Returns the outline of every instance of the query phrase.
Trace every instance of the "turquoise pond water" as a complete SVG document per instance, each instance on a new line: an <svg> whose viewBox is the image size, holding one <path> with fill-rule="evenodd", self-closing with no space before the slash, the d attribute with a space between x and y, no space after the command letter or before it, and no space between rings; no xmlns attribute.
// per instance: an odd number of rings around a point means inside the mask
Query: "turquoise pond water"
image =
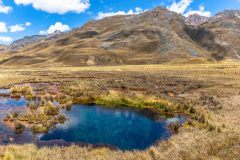
<svg viewBox="0 0 240 160"><path fill-rule="evenodd" d="M59 124L52 130L47 134L41 136L40 139L45 141L54 140L63 140L69 142L79 142L91 144L105 144L113 146L123 150L132 150L136 149L140 150L145 149L157 142L159 140L163 140L169 138L172 134L170 130L167 127L168 124L175 121L183 122L185 118L181 117L177 117L166 119L156 121L149 117L139 112L124 108L118 109L120 108L108 108L94 105L90 106L84 105L74 105L71 111L65 113L69 119L65 124Z"/></svg>

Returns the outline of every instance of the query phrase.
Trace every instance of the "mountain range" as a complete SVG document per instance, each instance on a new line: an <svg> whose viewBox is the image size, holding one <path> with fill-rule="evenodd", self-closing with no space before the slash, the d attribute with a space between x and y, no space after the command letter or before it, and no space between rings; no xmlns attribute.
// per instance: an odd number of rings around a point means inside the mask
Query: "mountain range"
<svg viewBox="0 0 240 160"><path fill-rule="evenodd" d="M225 59L240 60L240 10L226 10L209 18L196 15L192 15L187 18L181 15L160 7L155 8L138 15L126 15L109 17L95 21L90 21L83 26L72 30L66 33L56 32L51 35L47 35L43 36L39 35L30 36L16 41L6 48L0 46L0 65L57 65L61 66L65 65L70 66L101 65L143 64L156 64L180 60L184 60L194 58L200 58L208 60L220 61Z"/></svg>

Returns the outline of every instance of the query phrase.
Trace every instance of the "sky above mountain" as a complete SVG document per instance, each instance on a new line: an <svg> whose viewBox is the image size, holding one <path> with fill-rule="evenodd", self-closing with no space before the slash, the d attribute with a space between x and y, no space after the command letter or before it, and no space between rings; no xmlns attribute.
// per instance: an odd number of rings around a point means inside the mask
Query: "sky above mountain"
<svg viewBox="0 0 240 160"><path fill-rule="evenodd" d="M106 17L116 15L139 14L143 12L154 8L158 6L162 6L185 16L196 13L205 16L209 17L225 9L240 9L240 0L120 0L50 0L0 0L0 44L8 44L15 40L29 35L44 34L50 34L58 30L63 31L67 31L80 26L90 20L97 20Z"/></svg>

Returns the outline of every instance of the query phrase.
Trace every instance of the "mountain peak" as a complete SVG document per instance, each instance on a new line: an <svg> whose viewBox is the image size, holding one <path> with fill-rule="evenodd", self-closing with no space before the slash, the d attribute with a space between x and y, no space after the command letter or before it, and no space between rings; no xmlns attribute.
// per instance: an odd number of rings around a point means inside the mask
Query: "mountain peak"
<svg viewBox="0 0 240 160"><path fill-rule="evenodd" d="M198 14L191 14L193 15L189 15L186 19L187 20L185 20L187 25L198 26L208 21L209 18L204 16L202 16Z"/></svg>

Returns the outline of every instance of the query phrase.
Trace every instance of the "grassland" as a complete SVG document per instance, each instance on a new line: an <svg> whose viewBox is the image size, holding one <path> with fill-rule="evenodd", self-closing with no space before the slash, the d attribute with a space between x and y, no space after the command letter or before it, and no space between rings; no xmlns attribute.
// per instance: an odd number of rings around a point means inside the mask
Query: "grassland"
<svg viewBox="0 0 240 160"><path fill-rule="evenodd" d="M96 160L119 159L140 159L144 160L157 159L169 159L173 160L184 159L239 159L240 155L240 82L240 64L230 61L226 61L220 63L186 64L175 63L159 65L144 65L140 66L128 65L124 66L88 67L52 67L48 68L26 67L19 68L1 67L0 80L0 87L8 87L14 84L19 83L40 82L59 83L62 91L75 97L82 97L82 99L92 97L95 101L97 97L99 103L103 103L109 102L108 96L121 95L130 101L133 96L143 97L149 101L160 100L169 103L182 105L187 104L193 106L197 113L203 114L206 119L215 129L203 127L197 123L187 123L173 136L169 140L161 142L143 151L125 151L111 150L107 148L80 147L76 146L66 147L37 147L33 144L19 145L0 146L0 159L48 160L55 159L63 160L76 159L92 159Z"/></svg>

